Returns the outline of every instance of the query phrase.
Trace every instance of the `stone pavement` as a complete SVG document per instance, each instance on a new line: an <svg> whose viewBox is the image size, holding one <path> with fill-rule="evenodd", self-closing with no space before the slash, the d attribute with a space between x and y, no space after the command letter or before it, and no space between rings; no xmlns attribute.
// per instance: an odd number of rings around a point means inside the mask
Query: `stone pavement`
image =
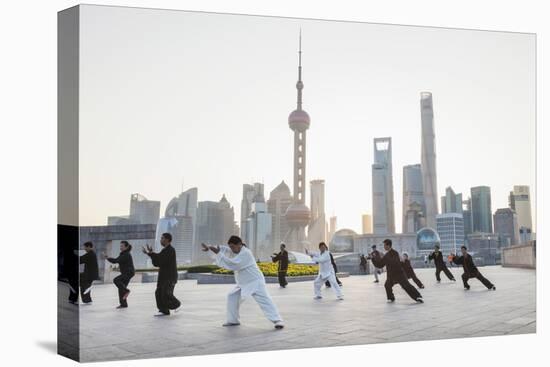
<svg viewBox="0 0 550 367"><path fill-rule="evenodd" d="M220 326L225 320L225 296L234 285L198 285L192 280L179 281L175 293L182 302L182 310L168 317L155 318L154 284L130 284L129 309L117 310L117 292L115 286L108 284L94 286L93 293L94 305L80 307L80 337L81 361L95 361L227 353L391 342L395 342L532 333L536 331L536 315L535 270L494 267L480 267L483 274L497 286L496 292L489 291L476 279L470 279L471 291L464 291L460 280L461 268L451 269L457 279L456 283L445 280L437 284L432 269L418 269L417 274L427 288L421 291L425 304L416 304L397 285L394 289L397 302L387 305L383 284L385 273L380 284L374 284L372 275L352 276L343 280L345 301L336 301L331 289L323 289L323 300L313 300L313 282L292 283L285 289L281 289L275 284L268 284L268 289L285 321L286 327L278 332L264 317L254 300L249 299L241 305L241 326L227 328Z"/></svg>

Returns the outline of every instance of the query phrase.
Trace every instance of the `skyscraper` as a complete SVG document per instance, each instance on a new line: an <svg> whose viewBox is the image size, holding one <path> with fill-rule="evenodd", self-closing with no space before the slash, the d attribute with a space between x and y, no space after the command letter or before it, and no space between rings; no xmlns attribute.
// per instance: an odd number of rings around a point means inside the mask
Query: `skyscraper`
<svg viewBox="0 0 550 367"><path fill-rule="evenodd" d="M228 239L233 233L234 227L234 210L229 203L224 194L219 202L213 201L203 201L198 203L197 214L197 221L196 225L197 231L195 251L196 257L195 263L209 263L210 261L206 253L200 251L200 243L214 244L226 244Z"/></svg>
<svg viewBox="0 0 550 367"><path fill-rule="evenodd" d="M440 214L436 216L436 220L437 232L440 238L441 244L441 250L445 255L451 252L458 254L461 246L463 246L465 241L463 217L461 213L455 213L451 212L449 213Z"/></svg>
<svg viewBox="0 0 550 367"><path fill-rule="evenodd" d="M462 193L455 194L454 190L450 187L446 188L445 196L441 196L441 213L462 213L463 209L462 198Z"/></svg>
<svg viewBox="0 0 550 367"><path fill-rule="evenodd" d="M532 222L532 216L530 198L530 190L529 186L521 185L517 185L513 187L513 191L510 194L509 198L510 208L514 210L517 214L519 227L527 228L531 230L533 229Z"/></svg>
<svg viewBox="0 0 550 367"><path fill-rule="evenodd" d="M469 199L464 200L462 204L463 204L463 211L462 211L464 223L464 231L466 240L467 242L468 235L472 233L473 233L473 226L472 209L472 205L471 198L467 198Z"/></svg>
<svg viewBox="0 0 550 367"><path fill-rule="evenodd" d="M416 231L425 225L423 222L424 210L424 196L422 182L422 172L420 164L416 164L412 165L403 166L403 195L402 218L402 233L411 233Z"/></svg>
<svg viewBox="0 0 550 367"><path fill-rule="evenodd" d="M435 141L434 118L432 96L431 92L421 92L421 98L420 102L421 106L421 163L423 187L424 194L426 226L436 228L436 216L438 212L437 175L436 170L436 152Z"/></svg>
<svg viewBox="0 0 550 367"><path fill-rule="evenodd" d="M243 191L241 203L240 222L240 232L242 240L246 243L249 241L247 231L247 227L246 223L249 216L251 214L253 198L259 194L264 195L264 185L261 183L255 183L251 185L249 184L243 184Z"/></svg>
<svg viewBox="0 0 550 367"><path fill-rule="evenodd" d="M309 243L315 246L322 242L326 242L326 235L325 231L326 227L325 206L325 180L312 180L310 183L310 204L311 216L310 223L308 227L308 239Z"/></svg>
<svg viewBox="0 0 550 367"><path fill-rule="evenodd" d="M272 245L275 250L284 239L289 229L285 216L286 211L293 201L288 185L283 180L276 188L271 191L269 198L267 201L267 210L272 216Z"/></svg>
<svg viewBox="0 0 550 367"><path fill-rule="evenodd" d="M516 213L513 209L509 208L502 208L496 210L493 217L494 221L494 233L499 236L500 247L503 247L520 244L519 235L519 231L518 218Z"/></svg>
<svg viewBox="0 0 550 367"><path fill-rule="evenodd" d="M372 228L372 216L369 214L363 214L362 217L362 234L371 234L373 233Z"/></svg>
<svg viewBox="0 0 550 367"><path fill-rule="evenodd" d="M270 256L274 251L274 247L272 241L272 215L267 212L267 206L263 194L259 193L253 199L251 213L247 220L247 230L248 240L247 245L257 259L264 261L269 260Z"/></svg>
<svg viewBox="0 0 550 367"><path fill-rule="evenodd" d="M306 111L302 110L302 90L304 86L302 81L301 50L301 35L300 33L299 44L299 53L298 80L296 84L297 92L297 106L296 110L292 111L288 119L289 126L294 134L294 163L293 174L294 178L293 197L293 202L288 208L285 216L290 229L284 240L289 250L302 251L304 246L307 245L305 234L305 229L310 220L310 212L305 203L306 156L306 132L310 125L310 118Z"/></svg>
<svg viewBox="0 0 550 367"><path fill-rule="evenodd" d="M373 211L373 230L375 234L395 233L394 197L393 190L392 155L391 137L374 138L374 162L372 166Z"/></svg>
<svg viewBox="0 0 550 367"><path fill-rule="evenodd" d="M327 239L329 242L333 239L332 238L337 230L337 217L335 216L331 216L329 220L328 236Z"/></svg>
<svg viewBox="0 0 550 367"><path fill-rule="evenodd" d="M485 186L471 187L472 221L473 226L472 231L474 232L492 233L493 229L491 203L491 196L490 187Z"/></svg>
<svg viewBox="0 0 550 367"><path fill-rule="evenodd" d="M155 201L149 200L140 194L136 193L131 195L130 208L130 218L135 218L139 223L144 224L155 224L158 222L160 213L160 201Z"/></svg>

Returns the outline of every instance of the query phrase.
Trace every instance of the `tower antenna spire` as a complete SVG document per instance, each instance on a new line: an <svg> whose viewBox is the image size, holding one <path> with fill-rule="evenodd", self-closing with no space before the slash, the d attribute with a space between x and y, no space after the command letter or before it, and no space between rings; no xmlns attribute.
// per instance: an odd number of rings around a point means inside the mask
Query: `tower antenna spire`
<svg viewBox="0 0 550 367"><path fill-rule="evenodd" d="M302 63L301 65L302 57L302 31L300 27L299 36L299 49L298 53L299 55L298 76L298 80L296 85L297 91L297 109L300 110L302 109L302 91L303 87L302 76Z"/></svg>

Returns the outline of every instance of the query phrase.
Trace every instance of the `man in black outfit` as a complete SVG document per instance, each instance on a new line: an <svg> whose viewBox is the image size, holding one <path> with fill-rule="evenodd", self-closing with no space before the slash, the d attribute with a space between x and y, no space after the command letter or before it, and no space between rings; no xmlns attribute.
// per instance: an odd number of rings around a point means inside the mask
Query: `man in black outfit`
<svg viewBox="0 0 550 367"><path fill-rule="evenodd" d="M337 266L334 259L333 255L329 252L330 257L332 266L333 266L335 277L336 281L341 288L343 286L341 282L336 275L337 275L338 269L337 271ZM331 286L329 281L328 279L325 283L325 285L327 288L331 288Z"/></svg>
<svg viewBox="0 0 550 367"><path fill-rule="evenodd" d="M84 246L85 254L80 257L80 264L84 264L84 271L80 275L80 283L81 297L83 304L88 304L88 305L92 303L91 293L91 289L93 281L99 279L98 265L97 256L93 248L93 242L87 242L82 246Z"/></svg>
<svg viewBox="0 0 550 367"><path fill-rule="evenodd" d="M107 257L104 253L104 258L111 263L115 264L119 264L120 275L114 278L113 282L118 289L119 301L119 305L116 309L127 308L128 306L127 299L130 291L127 287L131 279L135 275L135 271L131 252L132 246L126 241L120 241L120 255L116 258Z"/></svg>
<svg viewBox="0 0 550 367"><path fill-rule="evenodd" d="M464 270L464 274L463 272L462 277L465 291L471 289L468 283L468 279L472 278L476 278L480 281L490 290L496 290L496 287L487 279L479 272L478 268L474 264L472 256L468 254L466 246L462 246L461 249L462 256L458 257L453 255L453 262L458 265L462 265Z"/></svg>
<svg viewBox="0 0 550 367"><path fill-rule="evenodd" d="M154 316L165 316L170 314L170 310L176 310L181 306L181 302L174 296L173 292L178 279L176 256L175 250L171 245L172 237L170 233L163 233L160 240L161 245L163 248L159 253L155 253L149 245L143 248L143 252L150 256L154 266L159 267L157 283L157 287L155 293L156 302L159 313Z"/></svg>
<svg viewBox="0 0 550 367"><path fill-rule="evenodd" d="M434 250L428 257L429 260L433 260L436 268L436 272L435 273L437 282L439 283L441 282L440 273L443 271L450 281L456 281L453 275L446 266L444 258L439 246L440 245L435 245Z"/></svg>
<svg viewBox="0 0 550 367"><path fill-rule="evenodd" d="M271 257L273 262L278 262L278 280L281 288L285 288L288 284L286 277L288 269L289 261L288 252L286 251L286 247L284 243L281 243L280 248L280 253L274 253Z"/></svg>
<svg viewBox="0 0 550 367"><path fill-rule="evenodd" d="M403 257L402 266L408 279L412 279L418 287L419 288L423 290L424 286L421 281L420 281L416 275L409 259L408 254L404 252Z"/></svg>
<svg viewBox="0 0 550 367"><path fill-rule="evenodd" d="M363 253L362 255L361 253L360 258L360 269L363 274L366 274L367 270L367 260Z"/></svg>
<svg viewBox="0 0 550 367"><path fill-rule="evenodd" d="M381 258L381 256L380 252L376 249L376 245L372 245L372 250L367 259L372 261L374 269L374 273L375 279L374 283L379 283L379 274L383 273L382 272L382 269L376 266L374 261L371 260L374 258Z"/></svg>
<svg viewBox="0 0 550 367"><path fill-rule="evenodd" d="M372 261L375 267L381 268L385 266L387 271L387 279L385 283L385 286L388 302L394 302L395 298L392 289L395 284L399 284L412 299L419 303L423 303L424 302L421 295L415 287L409 283L409 282L401 264L401 261L398 252L392 248L392 242L389 238L383 241L386 252L383 257L373 257Z"/></svg>

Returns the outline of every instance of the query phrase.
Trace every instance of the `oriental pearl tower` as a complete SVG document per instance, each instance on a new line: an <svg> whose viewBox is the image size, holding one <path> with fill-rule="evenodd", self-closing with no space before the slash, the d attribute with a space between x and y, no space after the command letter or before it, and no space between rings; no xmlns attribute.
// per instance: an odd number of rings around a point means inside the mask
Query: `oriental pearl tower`
<svg viewBox="0 0 550 367"><path fill-rule="evenodd" d="M285 237L285 243L289 251L297 251L302 252L310 243L306 241L305 230L310 220L310 211L305 204L305 188L306 166L306 131L310 125L310 118L307 112L302 109L302 92L304 85L302 81L301 50L301 33L300 31L299 42L299 53L298 80L296 84L297 94L297 109L291 112L288 118L289 127L294 132L294 164L293 175L294 179L293 194L293 202L286 211L285 216L289 229Z"/></svg>

